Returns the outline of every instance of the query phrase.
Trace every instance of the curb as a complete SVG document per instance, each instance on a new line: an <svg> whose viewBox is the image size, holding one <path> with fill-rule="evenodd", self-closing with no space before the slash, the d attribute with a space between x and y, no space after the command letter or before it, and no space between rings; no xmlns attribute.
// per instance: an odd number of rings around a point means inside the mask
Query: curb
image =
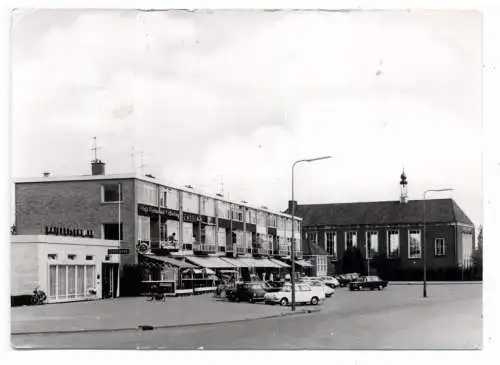
<svg viewBox="0 0 500 365"><path fill-rule="evenodd" d="M49 331L18 332L11 332L11 336L18 335L32 335L55 334L93 333L106 332L135 331L147 331L157 329L169 329L184 328L202 326L206 326L222 324L227 324L252 321L253 320L267 319L315 313L321 311L321 309L309 309L305 310L292 312L285 312L278 314L232 320L228 320L209 322L187 323L182 324L162 325L157 326L142 324L135 327L108 328L104 329L81 329L71 330Z"/></svg>
<svg viewBox="0 0 500 365"><path fill-rule="evenodd" d="M433 285L476 285L484 283L481 281L468 281L448 282L431 282L427 281L426 286ZM423 285L423 282L389 282L388 285Z"/></svg>

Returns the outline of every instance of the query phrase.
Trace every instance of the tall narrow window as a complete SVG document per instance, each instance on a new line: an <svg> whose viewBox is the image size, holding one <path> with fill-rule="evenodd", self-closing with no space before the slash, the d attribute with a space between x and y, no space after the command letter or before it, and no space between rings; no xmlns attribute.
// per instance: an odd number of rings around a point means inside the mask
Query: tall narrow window
<svg viewBox="0 0 500 365"><path fill-rule="evenodd" d="M67 294L67 285L66 287L67 279L66 281L67 277L66 275L67 273L66 269L68 268L64 265L59 265L58 268L58 284L57 297L62 298L66 298Z"/></svg>
<svg viewBox="0 0 500 365"><path fill-rule="evenodd" d="M399 231L397 230L389 230L387 233L387 256L390 258L398 258L400 253L400 248Z"/></svg>
<svg viewBox="0 0 500 365"><path fill-rule="evenodd" d="M368 255L369 258L374 258L378 253L378 232L374 231L370 231L366 233L366 243Z"/></svg>
<svg viewBox="0 0 500 365"><path fill-rule="evenodd" d="M338 258L337 257L337 237L336 232L332 231L328 231L326 232L325 233L325 248L328 253L333 256L334 259Z"/></svg>
<svg viewBox="0 0 500 365"><path fill-rule="evenodd" d="M357 247L357 232L355 231L349 231L345 233L345 248Z"/></svg>
<svg viewBox="0 0 500 365"><path fill-rule="evenodd" d="M436 238L434 244L434 248L435 256L445 256L446 254L445 239L443 238Z"/></svg>
<svg viewBox="0 0 500 365"><path fill-rule="evenodd" d="M86 286L85 291L86 295L88 295L90 289L95 289L95 266L93 265L88 265L85 267L86 273L85 277L86 281Z"/></svg>
<svg viewBox="0 0 500 365"><path fill-rule="evenodd" d="M409 248L408 253L408 258L411 259L417 259L421 258L421 234L420 230L410 230L409 233L409 239L408 244Z"/></svg>
<svg viewBox="0 0 500 365"><path fill-rule="evenodd" d="M57 266L55 265L50 265L49 268L49 296L50 298L54 298L56 297L57 283Z"/></svg>
<svg viewBox="0 0 500 365"><path fill-rule="evenodd" d="M84 266L82 265L78 265L77 268L77 297L83 297L85 294L85 283L84 270Z"/></svg>
<svg viewBox="0 0 500 365"><path fill-rule="evenodd" d="M309 242L313 243L317 245L318 241L318 232L314 231L311 231L307 233L307 237L309 241Z"/></svg>
<svg viewBox="0 0 500 365"><path fill-rule="evenodd" d="M71 298L75 298L76 296L76 266L74 265L70 265L67 267L68 273L68 297Z"/></svg>

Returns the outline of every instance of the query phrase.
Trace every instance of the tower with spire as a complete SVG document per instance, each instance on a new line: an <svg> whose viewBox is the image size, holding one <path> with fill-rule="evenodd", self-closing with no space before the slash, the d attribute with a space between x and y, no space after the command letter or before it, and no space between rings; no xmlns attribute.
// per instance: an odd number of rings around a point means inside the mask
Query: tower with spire
<svg viewBox="0 0 500 365"><path fill-rule="evenodd" d="M408 183L406 174L405 173L404 168L400 177L400 201L403 205L404 204L408 202L408 196L407 187Z"/></svg>

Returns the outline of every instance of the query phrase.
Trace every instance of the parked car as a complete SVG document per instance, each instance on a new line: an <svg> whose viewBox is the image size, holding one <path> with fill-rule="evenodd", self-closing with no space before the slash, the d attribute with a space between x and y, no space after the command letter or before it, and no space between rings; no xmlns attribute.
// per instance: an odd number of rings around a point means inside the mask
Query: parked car
<svg viewBox="0 0 500 365"><path fill-rule="evenodd" d="M264 283L264 290L269 293L270 292L276 292L280 291L284 284L284 282L275 282L268 281Z"/></svg>
<svg viewBox="0 0 500 365"><path fill-rule="evenodd" d="M298 303L317 305L321 301L325 301L325 294L322 288L318 287L312 287L308 285L304 284L296 284L295 289L295 302ZM292 292L292 288L291 283L287 285L283 286L282 290L278 292L270 293L265 294L264 299L266 304L279 304L283 306L289 305L293 299L291 298Z"/></svg>
<svg viewBox="0 0 500 365"><path fill-rule="evenodd" d="M387 281L383 280L377 276L363 276L349 284L349 288L351 291L365 289L375 290L376 289L381 290L387 287Z"/></svg>
<svg viewBox="0 0 500 365"><path fill-rule="evenodd" d="M339 283L340 288L341 287L345 287L348 286L349 282L349 278L342 274L338 274L340 275L336 275L335 278Z"/></svg>
<svg viewBox="0 0 500 365"><path fill-rule="evenodd" d="M238 302L243 301L247 301L251 303L264 300L264 295L267 293L264 287L264 283L249 282L239 284L233 289L229 291L226 291L226 296L230 301L234 301Z"/></svg>
<svg viewBox="0 0 500 365"><path fill-rule="evenodd" d="M340 286L340 284L338 280L331 276L321 276L319 279L325 283L328 286L334 289Z"/></svg>
<svg viewBox="0 0 500 365"><path fill-rule="evenodd" d="M335 292L335 289L326 284L324 281L320 280L314 280L310 282L309 285L314 288L317 287L322 289L324 293L326 298L328 298L332 296Z"/></svg>

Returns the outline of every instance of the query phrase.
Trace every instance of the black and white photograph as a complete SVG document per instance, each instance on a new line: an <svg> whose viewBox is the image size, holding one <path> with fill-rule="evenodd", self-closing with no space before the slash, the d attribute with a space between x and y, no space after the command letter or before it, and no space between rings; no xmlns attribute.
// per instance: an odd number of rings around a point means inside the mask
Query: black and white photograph
<svg viewBox="0 0 500 365"><path fill-rule="evenodd" d="M10 200L9 233L10 341L13 349L220 350L483 350L483 107L483 13L473 9L403 9L367 10L277 9L81 9L17 8L10 13Z"/></svg>

